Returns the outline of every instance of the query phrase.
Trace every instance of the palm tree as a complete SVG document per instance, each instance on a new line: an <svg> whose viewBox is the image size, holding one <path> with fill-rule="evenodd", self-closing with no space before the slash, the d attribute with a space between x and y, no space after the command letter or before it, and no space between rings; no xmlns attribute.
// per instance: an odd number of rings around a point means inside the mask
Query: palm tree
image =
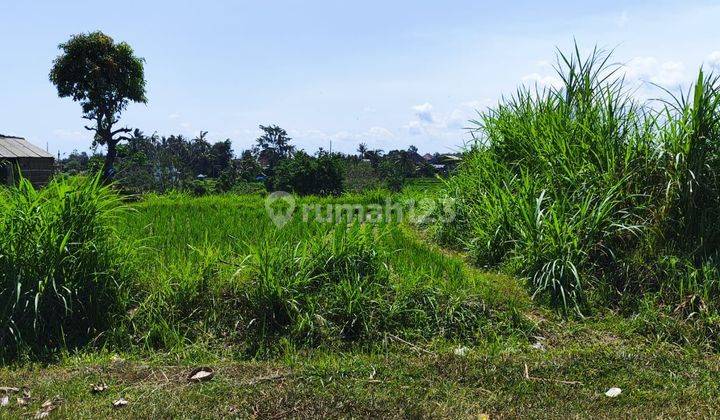
<svg viewBox="0 0 720 420"><path fill-rule="evenodd" d="M357 149L357 153L358 152L361 159L364 159L368 150L368 148L366 144L364 143L360 143Z"/></svg>

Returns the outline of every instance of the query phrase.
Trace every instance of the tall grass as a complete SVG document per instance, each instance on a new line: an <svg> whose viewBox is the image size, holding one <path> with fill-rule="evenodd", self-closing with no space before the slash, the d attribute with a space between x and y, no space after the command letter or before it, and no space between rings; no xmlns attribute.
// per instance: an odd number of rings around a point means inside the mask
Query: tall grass
<svg viewBox="0 0 720 420"><path fill-rule="evenodd" d="M125 281L124 262L126 255L113 230L121 206L117 196L94 179L55 180L38 192L28 181L22 178L17 187L0 189L0 357L11 357L24 353L42 354L60 348L70 348L90 342L109 326L114 315L121 314Z"/></svg>
<svg viewBox="0 0 720 420"><path fill-rule="evenodd" d="M611 53L595 49L584 58L577 47L571 54L558 53L557 71L563 82L560 88L523 87L474 121L476 142L467 153L457 174L446 183L447 193L456 198L458 219L439 225L438 234L443 242L468 250L480 266L501 267L528 279L537 297L547 297L554 306L587 311L590 297L605 303L664 289L678 298L681 291L675 277L663 271L661 262L672 256L689 260L689 265L699 270L710 261L718 246L718 175L720 113L717 77L701 72L690 92L662 105L660 112L634 100L620 72L621 67L611 62Z"/></svg>
<svg viewBox="0 0 720 420"><path fill-rule="evenodd" d="M261 197L227 195L201 198L154 197L136 205L137 213L129 214L121 232L128 239L147 237L138 267L140 284L129 318L131 343L142 348L182 350L192 343L232 343L233 352L254 355L267 354L284 341L303 346L338 345L379 342L389 333L415 338L451 337L470 340L479 335L513 334L530 327L513 314L527 303L521 290L514 289L512 280L504 276L490 277L465 267L460 259L447 256L416 239L399 224L353 224L304 221L300 212L280 230L267 217ZM384 203L387 194L376 191L368 195L321 199L310 197L299 199L299 204Z"/></svg>

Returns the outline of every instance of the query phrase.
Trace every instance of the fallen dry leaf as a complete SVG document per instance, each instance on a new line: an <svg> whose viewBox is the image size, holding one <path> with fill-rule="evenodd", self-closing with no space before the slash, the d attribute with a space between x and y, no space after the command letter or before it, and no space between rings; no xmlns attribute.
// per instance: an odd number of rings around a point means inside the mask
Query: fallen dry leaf
<svg viewBox="0 0 720 420"><path fill-rule="evenodd" d="M49 416L51 411L56 410L62 402L62 400L58 395L51 400L46 400L41 406L41 410L36 413L35 416L36 419L40 419L45 418Z"/></svg>
<svg viewBox="0 0 720 420"><path fill-rule="evenodd" d="M24 387L22 391L22 397L17 397L17 404L22 407L22 406L26 406L30 402L31 398L30 390Z"/></svg>
<svg viewBox="0 0 720 420"><path fill-rule="evenodd" d="M120 408L125 406L128 405L129 402L123 398L121 398L113 402L113 407L116 408Z"/></svg>
<svg viewBox="0 0 720 420"><path fill-rule="evenodd" d="M188 376L188 380L192 382L201 382L211 380L214 376L214 372L212 368L206 367L202 367L192 370Z"/></svg>

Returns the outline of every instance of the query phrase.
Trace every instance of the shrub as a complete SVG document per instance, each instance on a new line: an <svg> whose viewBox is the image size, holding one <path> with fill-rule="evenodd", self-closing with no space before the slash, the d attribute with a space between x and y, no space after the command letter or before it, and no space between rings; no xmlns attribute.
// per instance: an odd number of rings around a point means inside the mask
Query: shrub
<svg viewBox="0 0 720 420"><path fill-rule="evenodd" d="M350 160L345 164L344 183L343 191L352 192L359 192L376 189L380 186L381 181L371 163L367 161L360 160L358 161Z"/></svg>
<svg viewBox="0 0 720 420"><path fill-rule="evenodd" d="M609 54L596 50L585 60L577 50L570 56L559 54L557 70L564 83L560 88L522 88L475 121L477 141L465 155L457 173L446 182L447 192L457 200L456 219L440 224L437 235L446 243L468 250L480 266L501 267L527 278L538 296L547 296L555 307L585 309L590 292L602 293L601 302L617 301L616 296L626 293L661 292L671 299L683 299L673 276L660 275L652 267L660 260L674 255L697 269L715 259L719 238L720 171L720 99L718 78L700 73L694 88L657 113L634 101L624 86L617 67L609 64Z"/></svg>
<svg viewBox="0 0 720 420"><path fill-rule="evenodd" d="M343 191L343 167L341 158L336 155L322 152L315 158L299 150L292 157L281 160L275 169L270 181L274 190L292 192L303 195L337 195Z"/></svg>
<svg viewBox="0 0 720 420"><path fill-rule="evenodd" d="M240 280L238 293L243 297L240 306L247 320L254 320L254 328L264 336L271 334L289 334L297 339L313 341L319 338L335 338L354 339L371 335L380 327L383 311L381 307L391 293L391 288L385 262L387 256L373 246L376 235L371 228L366 228L356 225L349 228L339 227L328 233L293 246L275 238L251 247L249 256L237 274Z"/></svg>
<svg viewBox="0 0 720 420"><path fill-rule="evenodd" d="M127 255L116 239L113 227L116 216L122 207L118 198L109 188L101 186L97 178L83 179L54 180L41 191L36 191L26 179L21 180L18 187L2 190L0 202L0 357L12 357L24 352L38 354L60 348L70 348L89 342L112 325L115 316L123 311L125 277L124 264Z"/></svg>
<svg viewBox="0 0 720 420"><path fill-rule="evenodd" d="M184 183L184 189L190 193L195 196L202 196L210 194L213 194L217 192L217 184L216 180L212 179L192 179L194 180L189 180Z"/></svg>

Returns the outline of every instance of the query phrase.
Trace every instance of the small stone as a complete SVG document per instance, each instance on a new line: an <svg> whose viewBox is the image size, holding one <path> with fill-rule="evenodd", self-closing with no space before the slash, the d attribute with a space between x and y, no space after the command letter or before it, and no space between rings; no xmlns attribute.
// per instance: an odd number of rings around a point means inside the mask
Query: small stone
<svg viewBox="0 0 720 420"><path fill-rule="evenodd" d="M128 405L128 401L123 398L121 398L113 402L113 407L116 408L120 408L125 406Z"/></svg>
<svg viewBox="0 0 720 420"><path fill-rule="evenodd" d="M104 383L100 384L92 384L91 389L92 393L100 393L105 391L108 389L108 385Z"/></svg>
<svg viewBox="0 0 720 420"><path fill-rule="evenodd" d="M619 396L622 392L621 388L613 387L609 389L605 392L605 394L606 396L612 398Z"/></svg>
<svg viewBox="0 0 720 420"><path fill-rule="evenodd" d="M202 382L210 380L214 377L214 372L212 368L206 367L202 367L193 370L188 376L188 380L192 382Z"/></svg>
<svg viewBox="0 0 720 420"><path fill-rule="evenodd" d="M465 346L460 346L462 347L459 347L454 350L454 354L457 356L464 357L469 353L469 348Z"/></svg>

